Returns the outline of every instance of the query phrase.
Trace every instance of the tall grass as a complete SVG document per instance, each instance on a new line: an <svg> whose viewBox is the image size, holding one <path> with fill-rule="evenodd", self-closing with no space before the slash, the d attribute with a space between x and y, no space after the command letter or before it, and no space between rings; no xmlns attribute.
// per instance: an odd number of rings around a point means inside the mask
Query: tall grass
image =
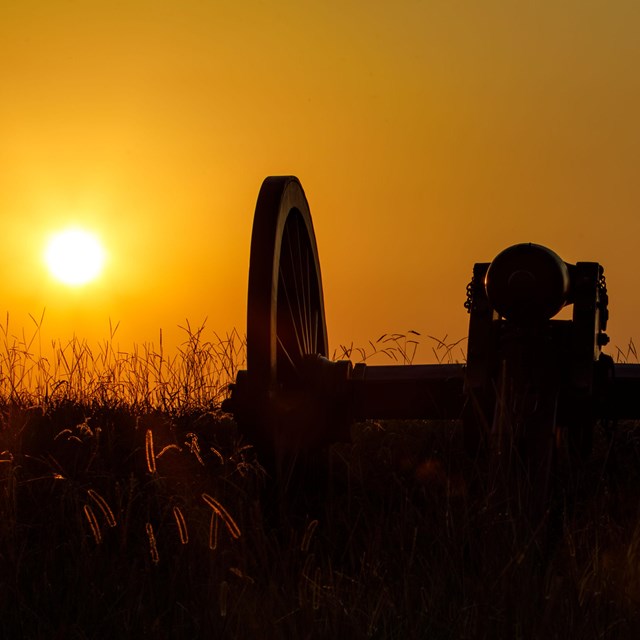
<svg viewBox="0 0 640 640"><path fill-rule="evenodd" d="M166 354L160 329L158 346L148 343L135 345L131 352L120 351L116 342L117 326L110 328L110 337L93 346L83 339L76 338L63 342L54 340L44 354L40 337L42 321L32 318L34 325L32 333L16 335L11 332L8 313L4 322L0 322L0 401L25 406L45 405L66 402L85 404L97 403L108 406L124 406L143 411L157 409L167 412L185 412L219 405L229 383L235 380L238 369L244 366L245 340L234 330L224 335L207 331L204 323L194 328L188 321L182 327L185 339L174 353Z"/></svg>
<svg viewBox="0 0 640 640"><path fill-rule="evenodd" d="M187 325L181 352L169 358L161 348L142 347L126 356L113 348L113 335L96 350L79 341L57 346L61 356L39 363L36 338L13 338L5 324L0 429L0 638L402 638L637 638L640 627L640 439L633 423L620 425L614 438L599 427L595 452L572 493L557 496L561 511L556 544L546 557L541 554L536 533L522 515L496 509L486 470L464 455L459 422L367 422L353 425L351 442L333 446L330 455L331 472L323 503L312 511L273 516L262 501L265 473L251 446L241 438L232 420L219 412L215 401L244 358L243 342L235 333L222 337Z"/></svg>
<svg viewBox="0 0 640 640"><path fill-rule="evenodd" d="M413 329L406 332L384 333L376 341L371 340L364 346L356 346L353 342L347 345L341 344L332 354L332 359L347 359L370 364L382 360L386 363L392 362L396 364L407 365L413 364L417 357L421 334ZM452 364L466 361L466 354L462 347L467 338L450 341L448 334L441 338L429 335L427 337L432 343L431 356L438 364Z"/></svg>

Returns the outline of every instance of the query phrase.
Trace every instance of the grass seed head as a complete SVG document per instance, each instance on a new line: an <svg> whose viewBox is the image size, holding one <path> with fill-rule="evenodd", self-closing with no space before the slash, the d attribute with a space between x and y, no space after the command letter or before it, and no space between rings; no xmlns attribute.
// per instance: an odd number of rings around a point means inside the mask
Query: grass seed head
<svg viewBox="0 0 640 640"><path fill-rule="evenodd" d="M158 564L160 559L159 556L156 539L152 524L148 521L146 524L146 531L149 543L149 548L152 561L154 564Z"/></svg>
<svg viewBox="0 0 640 640"><path fill-rule="evenodd" d="M99 545L102 541L102 537L100 528L98 524L97 519L94 512L90 505L85 504L83 508L84 513L87 520L89 524L96 544Z"/></svg>
<svg viewBox="0 0 640 640"><path fill-rule="evenodd" d="M234 519L230 515L226 509L216 500L207 493L203 493L202 498L223 521L233 539L238 539L241 535L241 531Z"/></svg>

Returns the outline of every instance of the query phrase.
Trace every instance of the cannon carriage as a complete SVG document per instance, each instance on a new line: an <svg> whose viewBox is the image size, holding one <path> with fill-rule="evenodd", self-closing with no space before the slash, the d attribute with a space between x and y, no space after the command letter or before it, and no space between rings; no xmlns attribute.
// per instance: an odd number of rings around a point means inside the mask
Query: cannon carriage
<svg viewBox="0 0 640 640"><path fill-rule="evenodd" d="M302 186L295 176L266 178L257 199L251 242L247 326L247 368L239 373L223 408L233 414L242 432L273 467L323 451L331 443L348 439L352 421L370 418L462 420L467 452L491 451L495 462L507 446L517 449L534 490L544 497L550 481L551 470L560 450L579 460L587 457L591 448L594 425L599 418L640 418L640 365L617 364L602 351L607 342L608 299L603 266L594 262L566 263L550 249L530 243L512 245L489 262L475 263L465 305L469 315L468 353L465 364L402 365L376 366L329 358L320 263L310 211ZM571 319L555 319L556 314L567 305L573 307Z"/></svg>

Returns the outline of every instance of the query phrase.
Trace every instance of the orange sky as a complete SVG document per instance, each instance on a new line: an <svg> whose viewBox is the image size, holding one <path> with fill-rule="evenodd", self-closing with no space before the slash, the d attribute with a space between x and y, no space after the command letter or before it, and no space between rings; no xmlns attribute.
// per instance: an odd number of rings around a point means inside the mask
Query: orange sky
<svg viewBox="0 0 640 640"><path fill-rule="evenodd" d="M323 273L330 343L364 342L385 332L412 330L459 339L466 335L465 290L474 261L488 261L505 246L525 240L549 245L568 261L595 260L605 265L612 302L611 336L621 346L640 334L636 321L640 305L640 73L640 4L634 0L499 1L495 0L304 1L22 0L0 4L0 318L8 310L15 330L46 308L46 336L108 337L109 318L120 323L119 340L123 347L156 340L161 326L168 340L179 340L178 323L207 321L212 331L244 330L249 246L253 208L262 179L269 174L295 174L302 180L314 217ZM47 234L74 222L99 231L110 255L103 280L73 292L52 282L41 263ZM430 343L424 340L418 359L429 360Z"/></svg>

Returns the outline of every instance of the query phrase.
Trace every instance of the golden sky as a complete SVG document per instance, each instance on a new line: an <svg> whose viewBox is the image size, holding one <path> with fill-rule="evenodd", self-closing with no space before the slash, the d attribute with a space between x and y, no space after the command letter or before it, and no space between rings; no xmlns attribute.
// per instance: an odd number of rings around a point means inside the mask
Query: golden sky
<svg viewBox="0 0 640 640"><path fill-rule="evenodd" d="M474 261L490 261L502 248L519 241L548 244L567 261L590 260L604 263L612 302L610 333L616 345L640 336L636 320L640 311L640 4L635 0L386 0L263 1L259 0L8 0L0 3L0 317L8 310L14 327L25 326L46 307L45 330L52 338L75 334L92 339L108 338L109 318L118 323L121 345L157 341L160 327L168 340L178 340L185 319L223 333L235 327L244 332L250 231L256 196L265 175L294 174L303 182L314 218L322 266L330 343L364 342L385 332L409 330L457 339L466 335L468 319L462 305ZM43 246L50 233L73 223L99 232L109 255L102 279L74 291L52 281L42 263ZM418 359L429 360L430 343L424 340Z"/></svg>

